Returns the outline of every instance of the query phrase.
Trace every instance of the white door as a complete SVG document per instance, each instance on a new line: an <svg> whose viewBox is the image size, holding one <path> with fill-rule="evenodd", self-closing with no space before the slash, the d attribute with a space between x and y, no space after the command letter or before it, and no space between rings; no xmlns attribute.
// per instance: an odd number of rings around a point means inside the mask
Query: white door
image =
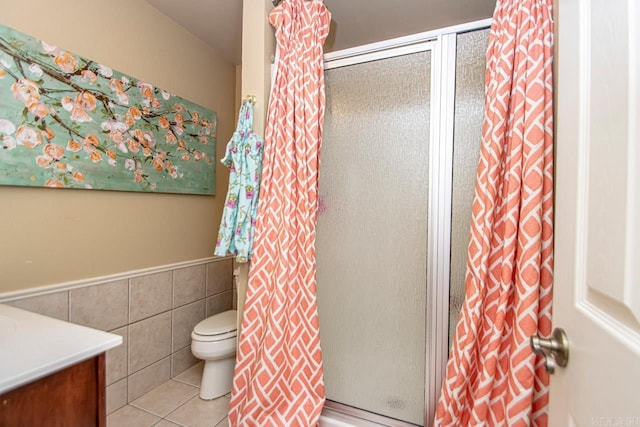
<svg viewBox="0 0 640 427"><path fill-rule="evenodd" d="M555 264L553 326L566 329L570 344L569 364L565 369L557 369L551 379L550 426L640 426L640 27L640 0L557 0L556 4L558 37L557 107Z"/></svg>

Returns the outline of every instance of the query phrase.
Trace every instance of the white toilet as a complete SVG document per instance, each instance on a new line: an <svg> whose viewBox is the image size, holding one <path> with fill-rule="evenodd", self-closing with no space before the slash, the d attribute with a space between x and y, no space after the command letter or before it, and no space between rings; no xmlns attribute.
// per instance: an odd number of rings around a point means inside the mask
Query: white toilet
<svg viewBox="0 0 640 427"><path fill-rule="evenodd" d="M200 398L206 400L214 399L230 392L232 387L233 374L237 344L237 310L228 310L205 319L196 325L191 335L192 339L191 349L194 356L205 361L200 390Z"/></svg>

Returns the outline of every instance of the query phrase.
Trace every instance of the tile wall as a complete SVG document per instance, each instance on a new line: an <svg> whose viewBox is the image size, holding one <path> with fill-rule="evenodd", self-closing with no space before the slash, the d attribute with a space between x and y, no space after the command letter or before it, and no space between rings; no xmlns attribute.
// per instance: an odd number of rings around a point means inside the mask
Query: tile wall
<svg viewBox="0 0 640 427"><path fill-rule="evenodd" d="M211 258L185 266L165 267L147 271L143 274L137 273L118 275L118 279L84 286L76 286L66 290L4 301L0 294L0 302L52 317L120 335L123 337L123 345L108 351L106 356L107 410L108 414L120 408L197 363L190 350L191 339L190 335L194 326L204 318L236 307L237 300L233 277L233 258Z"/></svg>

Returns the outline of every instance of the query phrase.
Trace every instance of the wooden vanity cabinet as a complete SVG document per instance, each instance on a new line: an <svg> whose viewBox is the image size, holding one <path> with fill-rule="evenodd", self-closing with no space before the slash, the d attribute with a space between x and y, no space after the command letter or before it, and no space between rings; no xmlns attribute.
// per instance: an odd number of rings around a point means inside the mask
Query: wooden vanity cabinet
<svg viewBox="0 0 640 427"><path fill-rule="evenodd" d="M96 356L0 395L0 427L34 427L38 426L55 427L106 427L106 390L105 367L105 352Z"/></svg>

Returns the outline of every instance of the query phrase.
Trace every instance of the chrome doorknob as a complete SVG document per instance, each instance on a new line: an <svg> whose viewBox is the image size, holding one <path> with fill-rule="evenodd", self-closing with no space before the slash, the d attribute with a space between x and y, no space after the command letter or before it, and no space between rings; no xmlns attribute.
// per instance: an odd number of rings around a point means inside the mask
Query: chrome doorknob
<svg viewBox="0 0 640 427"><path fill-rule="evenodd" d="M544 356L545 360L545 369L550 374L554 374L556 365L562 367L567 367L569 356L569 342L565 331L561 328L554 328L551 338L540 338L536 336L532 336L530 339L530 343L533 353Z"/></svg>

